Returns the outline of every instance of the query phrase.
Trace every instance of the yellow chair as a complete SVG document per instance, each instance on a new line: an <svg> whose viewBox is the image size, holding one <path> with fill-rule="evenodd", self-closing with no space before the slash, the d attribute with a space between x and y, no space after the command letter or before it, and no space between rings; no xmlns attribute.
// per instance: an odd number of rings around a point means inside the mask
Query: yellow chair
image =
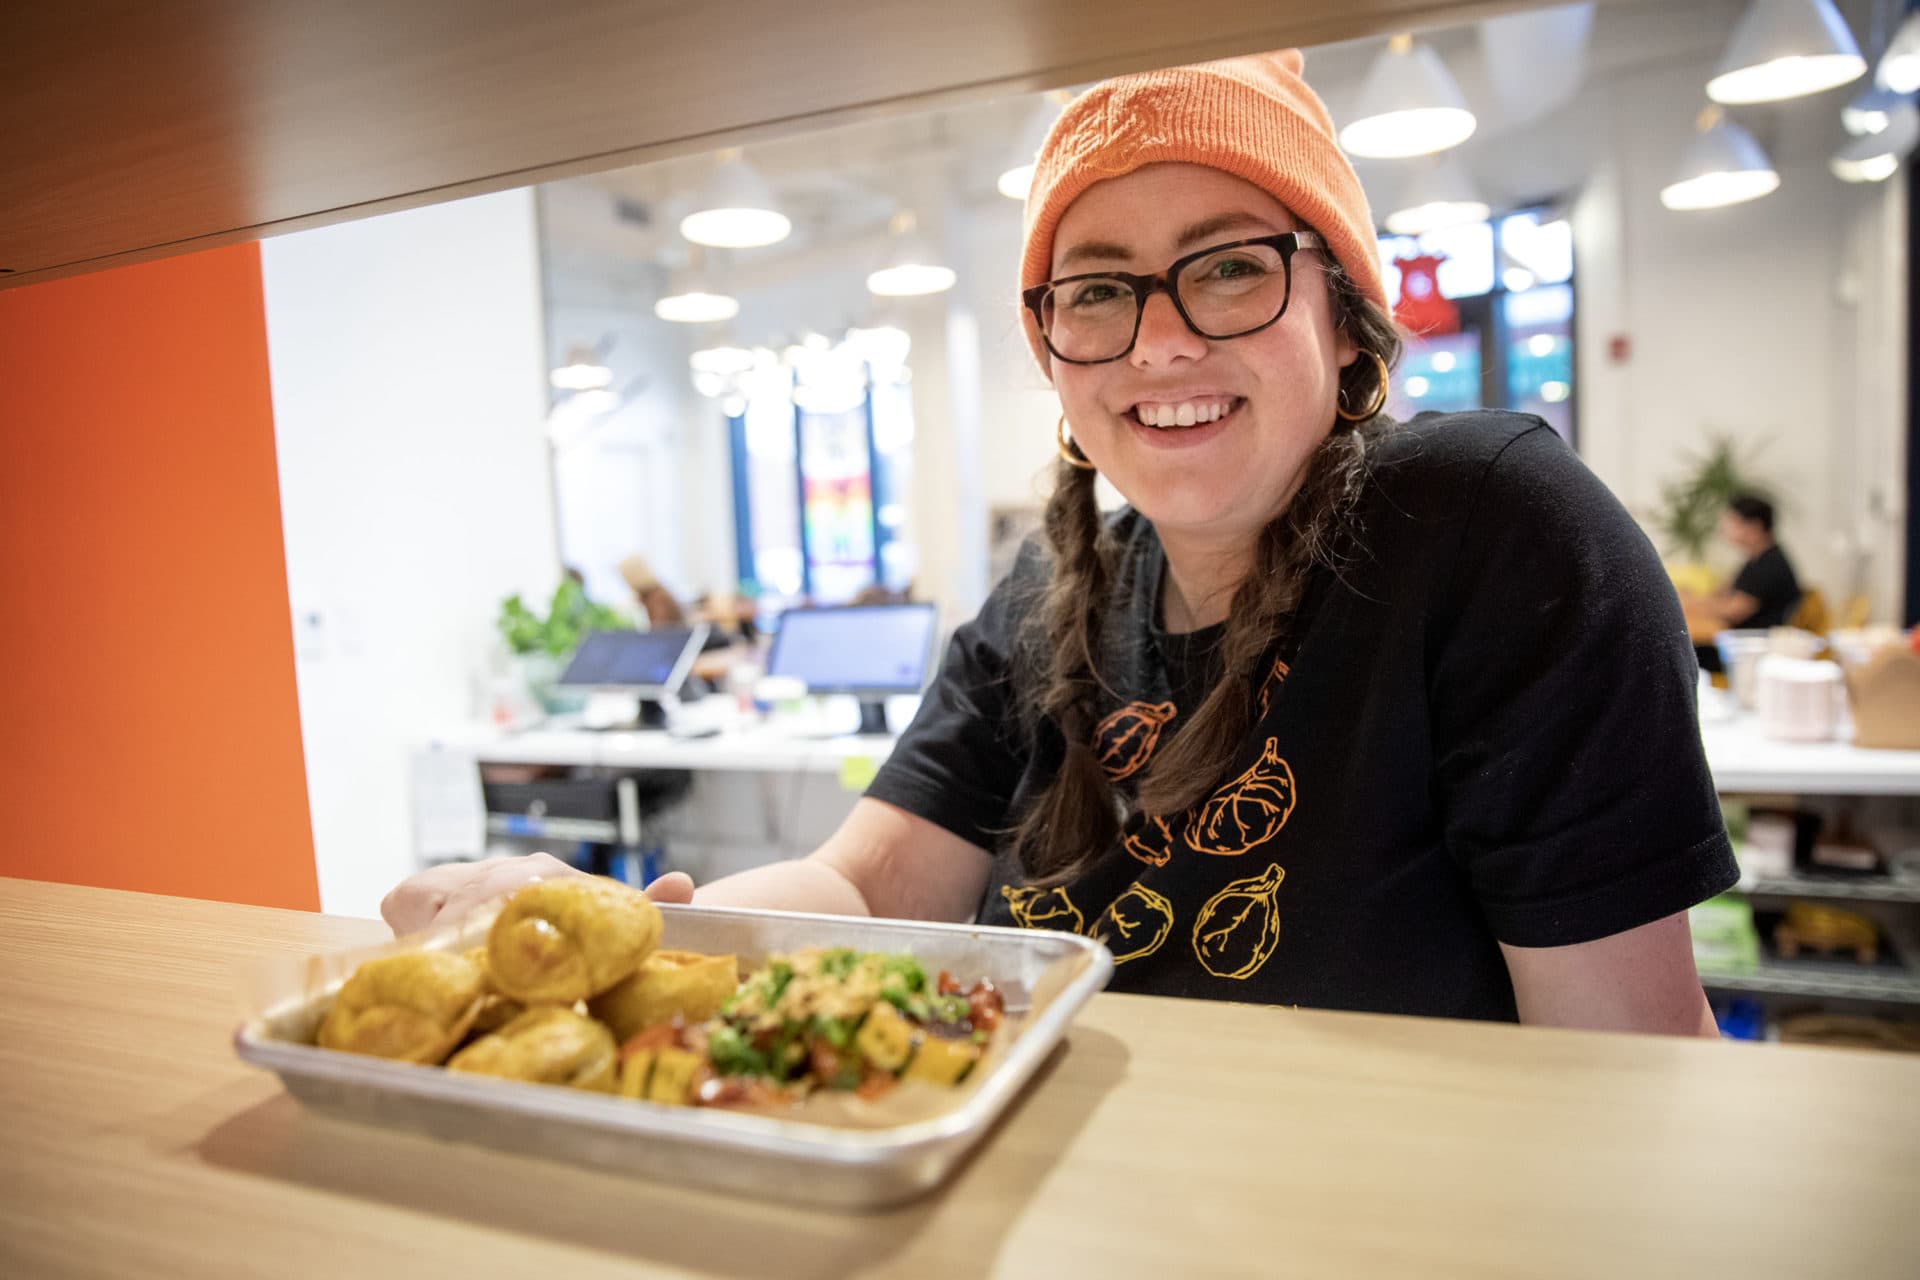
<svg viewBox="0 0 1920 1280"><path fill-rule="evenodd" d="M1832 626L1830 615L1821 592L1815 588L1809 588L1803 592L1798 604L1788 619L1787 625L1819 635L1826 635Z"/></svg>

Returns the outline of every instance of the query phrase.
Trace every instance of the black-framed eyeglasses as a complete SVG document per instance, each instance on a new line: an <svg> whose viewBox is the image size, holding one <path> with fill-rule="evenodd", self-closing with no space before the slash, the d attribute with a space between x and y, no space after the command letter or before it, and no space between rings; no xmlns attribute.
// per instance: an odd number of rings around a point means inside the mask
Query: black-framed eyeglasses
<svg viewBox="0 0 1920 1280"><path fill-rule="evenodd" d="M1162 274L1146 275L1112 271L1076 275L1048 281L1022 291L1023 302L1034 315L1049 351L1059 360L1077 364L1100 364L1128 356L1135 344L1146 303L1155 292L1166 292L1189 330L1206 339L1223 340L1249 335L1273 325L1284 315L1290 299L1292 257L1301 250L1326 250L1325 240L1313 232L1295 231L1215 245L1176 260Z"/></svg>

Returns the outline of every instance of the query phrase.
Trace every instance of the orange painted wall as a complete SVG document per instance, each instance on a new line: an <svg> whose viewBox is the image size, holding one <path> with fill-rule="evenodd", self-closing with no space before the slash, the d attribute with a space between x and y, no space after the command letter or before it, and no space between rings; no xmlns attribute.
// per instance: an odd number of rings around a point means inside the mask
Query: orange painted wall
<svg viewBox="0 0 1920 1280"><path fill-rule="evenodd" d="M259 253L250 243L0 293L0 815L0 874L313 910L319 902L306 796L280 516Z"/></svg>

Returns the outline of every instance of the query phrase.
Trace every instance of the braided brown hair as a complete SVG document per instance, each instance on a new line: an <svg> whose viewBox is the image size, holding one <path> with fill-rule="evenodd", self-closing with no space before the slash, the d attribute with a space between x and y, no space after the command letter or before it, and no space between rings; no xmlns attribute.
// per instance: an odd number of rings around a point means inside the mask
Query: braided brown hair
<svg viewBox="0 0 1920 1280"><path fill-rule="evenodd" d="M1102 625L1112 594L1117 548L1096 503L1094 472L1062 462L1058 464L1043 527L1053 552L1051 575L1038 607L1029 613L1020 653L1037 697L1027 701L1030 731L1042 718L1052 722L1064 740L1064 754L1053 780L1025 807L1013 831L1014 846L1029 878L1056 884L1071 879L1112 848L1120 833L1122 806L1095 754L1092 740L1098 701ZM1224 674L1180 730L1162 745L1138 786L1138 807L1151 814L1173 814L1193 806L1215 786L1250 727L1261 659L1299 604L1313 565L1330 562L1335 542L1363 487L1369 441L1391 422L1379 414L1360 423L1338 418L1308 462L1300 488L1285 510L1262 530L1248 575L1234 592L1220 649ZM1380 372L1368 352L1393 365L1402 345L1394 323L1331 258L1325 267L1333 321L1363 352L1340 374L1340 405L1371 405L1379 393Z"/></svg>

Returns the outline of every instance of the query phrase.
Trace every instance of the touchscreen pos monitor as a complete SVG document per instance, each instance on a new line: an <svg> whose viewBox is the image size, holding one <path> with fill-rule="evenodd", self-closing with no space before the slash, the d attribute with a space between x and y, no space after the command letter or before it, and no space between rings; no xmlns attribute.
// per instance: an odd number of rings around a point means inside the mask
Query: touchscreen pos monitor
<svg viewBox="0 0 1920 1280"><path fill-rule="evenodd" d="M768 665L768 675L799 679L811 694L850 694L860 699L860 734L888 734L883 700L888 696L919 694L927 683L936 639L937 613L932 603L786 610L781 616Z"/></svg>
<svg viewBox="0 0 1920 1280"><path fill-rule="evenodd" d="M639 700L641 723L664 722L663 703L677 700L710 628L703 624L692 628L659 629L645 632L624 630L592 632L583 641L557 683L558 688L625 695Z"/></svg>

